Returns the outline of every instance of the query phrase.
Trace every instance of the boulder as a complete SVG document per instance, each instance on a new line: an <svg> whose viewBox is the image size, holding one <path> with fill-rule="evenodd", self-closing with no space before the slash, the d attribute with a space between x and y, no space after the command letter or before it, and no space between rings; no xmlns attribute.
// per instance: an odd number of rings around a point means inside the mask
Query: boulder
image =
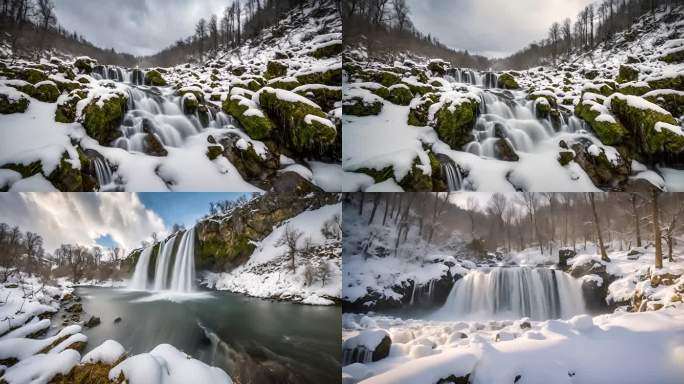
<svg viewBox="0 0 684 384"><path fill-rule="evenodd" d="M395 104L404 106L408 106L413 98L413 95L409 87L404 84L397 84L388 88L389 93L387 99Z"/></svg>
<svg viewBox="0 0 684 384"><path fill-rule="evenodd" d="M273 121L265 115L261 109L250 99L238 94L232 94L223 102L223 111L228 114L236 118L240 123L245 131L252 139L261 140L269 136L275 128Z"/></svg>
<svg viewBox="0 0 684 384"><path fill-rule="evenodd" d="M303 97L305 97L313 101L322 108L323 111L330 111L334 109L336 105L342 100L342 91L341 87L337 87L321 85L305 85L307 86L296 87L293 91Z"/></svg>
<svg viewBox="0 0 684 384"><path fill-rule="evenodd" d="M295 76L298 81L302 84L321 84L333 86L341 86L342 82L342 72L341 68L332 68L324 70L320 70L302 73Z"/></svg>
<svg viewBox="0 0 684 384"><path fill-rule="evenodd" d="M10 88L2 88L0 91L0 114L5 114L22 113L26 111L30 103L29 99L28 99L18 92Z"/></svg>
<svg viewBox="0 0 684 384"><path fill-rule="evenodd" d="M267 64L267 69L263 76L267 79L269 79L286 76L287 72L288 66L280 61L269 61Z"/></svg>
<svg viewBox="0 0 684 384"><path fill-rule="evenodd" d="M59 97L61 92L57 86L54 82L48 80L35 84L35 90L32 96L39 100L43 102L51 103L55 103Z"/></svg>
<svg viewBox="0 0 684 384"><path fill-rule="evenodd" d="M446 143L452 148L459 149L466 144L474 140L472 132L479 110L479 101L472 99L460 99L455 101L445 100L439 110L437 110L434 116L434 126L440 139Z"/></svg>
<svg viewBox="0 0 684 384"><path fill-rule="evenodd" d="M160 72L156 70L152 70L145 73L144 79L144 83L147 85L156 86L166 86L167 84L166 80L165 80Z"/></svg>
<svg viewBox="0 0 684 384"><path fill-rule="evenodd" d="M444 61L440 59L433 59L435 60L431 60L428 64L427 67L431 72L437 76L442 76L442 77L446 75L449 65Z"/></svg>
<svg viewBox="0 0 684 384"><path fill-rule="evenodd" d="M120 126L126 111L127 99L125 95L121 93L114 93L104 97L97 97L84 108L81 121L88 135L104 145L110 143L121 136Z"/></svg>
<svg viewBox="0 0 684 384"><path fill-rule="evenodd" d="M258 99L260 105L270 118L278 124L282 129L278 131L279 141L289 149L298 154L319 153L322 147L333 144L337 136L337 129L333 123L329 121L317 105L293 92L266 87L261 90Z"/></svg>
<svg viewBox="0 0 684 384"><path fill-rule="evenodd" d="M576 256L576 252L572 249L568 248L562 248L558 250L559 258L558 267L565 271L570 267L567 263L568 260Z"/></svg>
<svg viewBox="0 0 684 384"><path fill-rule="evenodd" d="M269 179L277 172L280 167L279 158L266 150L259 155L252 144L235 133L230 133L220 140L221 155L225 156L236 168L244 180L251 182L264 182Z"/></svg>
<svg viewBox="0 0 684 384"><path fill-rule="evenodd" d="M623 143L629 134L628 130L618 121L611 115L601 112L604 110L603 106L591 99L583 96L583 100L575 107L575 114L581 118L589 124L600 139L603 144L610 145L615 145Z"/></svg>
<svg viewBox="0 0 684 384"><path fill-rule="evenodd" d="M68 97L62 100L57 106L55 114L55 121L62 123L72 123L76 121L77 115L77 106L78 102L87 97L87 91L80 90L76 90L69 93Z"/></svg>
<svg viewBox="0 0 684 384"><path fill-rule="evenodd" d="M200 105L199 101L196 96L192 93L188 93L183 96L181 101L183 108L183 112L188 115L191 115L196 113Z"/></svg>
<svg viewBox="0 0 684 384"><path fill-rule="evenodd" d="M343 44L339 41L331 41L333 42L325 43L320 45L311 52L310 55L318 59L322 59L336 56L341 54L343 49Z"/></svg>
<svg viewBox="0 0 684 384"><path fill-rule="evenodd" d="M627 180L631 173L631 167L630 162L625 160L616 152L610 153L610 159L605 149L598 146L586 139L580 139L571 147L575 154L574 161L585 171L595 185L600 188L609 189L617 188Z"/></svg>
<svg viewBox="0 0 684 384"><path fill-rule="evenodd" d="M430 106L438 102L440 98L439 94L435 93L429 93L421 96L421 97L418 101L413 103L409 111L408 120L408 125L419 126L424 126L428 125L429 121L429 110Z"/></svg>
<svg viewBox="0 0 684 384"><path fill-rule="evenodd" d="M500 160L514 162L519 161L519 157L515 151L511 143L508 139L500 138L495 142L494 147L495 157Z"/></svg>
<svg viewBox="0 0 684 384"><path fill-rule="evenodd" d="M156 134L152 133L147 133L144 139L143 144L143 152L151 156L164 157L168 155L168 151L164 147L161 141Z"/></svg>
<svg viewBox="0 0 684 384"><path fill-rule="evenodd" d="M74 63L74 67L75 67L82 73L91 74L97 63L95 60L88 57L81 57L76 59Z"/></svg>
<svg viewBox="0 0 684 384"><path fill-rule="evenodd" d="M620 66L618 75L615 82L622 83L636 81L638 80L639 72L638 68L632 65L624 64Z"/></svg>
<svg viewBox="0 0 684 384"><path fill-rule="evenodd" d="M100 318L99 317L91 316L89 320L83 324L85 325L84 326L88 328L92 328L100 324L101 322Z"/></svg>
<svg viewBox="0 0 684 384"><path fill-rule="evenodd" d="M511 73L502 73L504 74L500 75L497 82L498 88L506 89L511 90L516 90L520 88L517 82Z"/></svg>
<svg viewBox="0 0 684 384"><path fill-rule="evenodd" d="M373 362L381 360L388 357L392 342L386 330L366 330L360 332L358 335L351 337L344 341L342 346L343 352L343 364L346 365L354 363L365 363L369 360Z"/></svg>

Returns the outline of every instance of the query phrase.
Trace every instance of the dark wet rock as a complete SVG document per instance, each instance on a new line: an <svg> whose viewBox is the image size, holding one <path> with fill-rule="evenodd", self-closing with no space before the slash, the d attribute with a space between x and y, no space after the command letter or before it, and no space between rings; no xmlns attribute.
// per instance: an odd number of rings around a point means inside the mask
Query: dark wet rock
<svg viewBox="0 0 684 384"><path fill-rule="evenodd" d="M100 318L99 317L91 316L89 320L88 321L84 323L84 326L88 328L92 328L99 325L101 322Z"/></svg>

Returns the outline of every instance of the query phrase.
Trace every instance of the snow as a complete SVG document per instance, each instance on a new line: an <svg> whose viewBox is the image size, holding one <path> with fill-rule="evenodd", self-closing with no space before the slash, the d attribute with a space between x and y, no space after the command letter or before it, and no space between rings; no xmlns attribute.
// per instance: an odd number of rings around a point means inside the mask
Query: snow
<svg viewBox="0 0 684 384"><path fill-rule="evenodd" d="M278 99L288 102L297 103L303 103L320 110L320 108L317 104L310 100L293 92L282 89L276 89L269 87L264 87L254 94L252 100L259 105L259 98L262 92L270 93L274 93Z"/></svg>
<svg viewBox="0 0 684 384"><path fill-rule="evenodd" d="M671 116L671 114L666 110L655 104L648 101L641 97L630 95L625 95L618 93L616 93L607 98L604 105L608 108L610 108L610 104L613 98L616 98L627 102L627 104L631 107L643 110L648 110L656 112L664 115Z"/></svg>
<svg viewBox="0 0 684 384"><path fill-rule="evenodd" d="M339 257L339 244L324 238L321 232L324 223L341 214L341 204L326 205L318 209L306 211L282 223L260 242L246 263L229 272L215 273L206 273L202 280L202 284L217 290L226 290L258 297L270 297L296 301L303 304L320 305L331 305L335 303L328 298L339 298L341 294L341 261ZM286 258L287 250L285 245L279 245L278 241L283 235L288 225L304 233L298 243L300 247L308 238L313 246L331 246L335 257L329 258L324 255L308 260L296 257L295 260L299 260L294 272L289 269L290 260ZM307 286L304 277L304 273L307 261L315 266L327 262L332 274L324 285L319 281Z"/></svg>
<svg viewBox="0 0 684 384"><path fill-rule="evenodd" d="M388 332L384 330L380 329L381 330L375 330L361 331L355 336L350 337L344 340L342 347L343 350L348 349L354 349L359 347L363 347L371 351L374 351L384 338L390 336Z"/></svg>
<svg viewBox="0 0 684 384"><path fill-rule="evenodd" d="M96 363L100 362L106 364L111 365L118 361L125 354L125 350L123 346L114 340L108 340L88 353L81 359L81 363Z"/></svg>
<svg viewBox="0 0 684 384"><path fill-rule="evenodd" d="M513 382L518 375L527 383L602 383L609 377L611 382L630 383L657 382L677 384L684 373L682 347L684 340L684 313L681 308L642 313L620 313L597 316L580 315L566 321L552 320L541 322L531 322L531 329L521 329L518 321L496 325L492 323L440 322L421 320L404 320L382 316L375 316L376 331L391 329L392 336L401 329L411 340L393 341L390 356L377 362L356 365L353 369L343 370L348 376L348 382L362 382L366 384L436 382L449 376L462 377L470 373L470 382L474 384ZM343 338L355 335L362 329L354 319L356 315L343 315L345 328ZM425 339L433 345L426 357L417 351L427 352ZM504 335L497 341L493 338L495 334ZM468 337L461 338L463 331Z"/></svg>
<svg viewBox="0 0 684 384"><path fill-rule="evenodd" d="M80 357L78 352L74 350L66 350L56 354L49 354L51 355L41 354L35 355L21 361L9 368L5 372L3 378L8 384L47 384L52 378L58 374L67 375L72 368L78 364ZM36 367L41 367L37 371Z"/></svg>
<svg viewBox="0 0 684 384"><path fill-rule="evenodd" d="M121 373L130 384L180 384L192 382L198 384L229 384L233 382L226 373L219 368L211 367L190 357L168 344L161 344L148 353L141 354L130 357L112 369L109 374L110 380L115 380Z"/></svg>
<svg viewBox="0 0 684 384"><path fill-rule="evenodd" d="M684 136L684 132L681 127L677 126L664 122L657 122L654 127L654 128L657 132L661 132L663 130L667 130L679 136Z"/></svg>

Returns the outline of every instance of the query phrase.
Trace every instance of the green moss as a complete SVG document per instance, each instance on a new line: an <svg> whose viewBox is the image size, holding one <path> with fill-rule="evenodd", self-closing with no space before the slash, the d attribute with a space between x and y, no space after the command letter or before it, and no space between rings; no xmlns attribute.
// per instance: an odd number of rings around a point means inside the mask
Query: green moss
<svg viewBox="0 0 684 384"><path fill-rule="evenodd" d="M51 80L56 84L60 92L70 92L78 89L82 89L84 87L83 86L80 82L76 81L64 81L54 80L55 79Z"/></svg>
<svg viewBox="0 0 684 384"><path fill-rule="evenodd" d="M270 118L277 122L280 127L285 129L280 134L281 141L289 142L290 148L299 153L303 153L320 149L321 145L332 144L337 136L337 129L321 123L314 119L307 122L306 116L310 115L322 118L326 118L326 116L321 110L310 105L299 101L294 102L278 98L277 92L271 89L261 93L259 98L260 104Z"/></svg>
<svg viewBox="0 0 684 384"><path fill-rule="evenodd" d="M344 100L342 106L344 115L357 116L365 116L378 115L382 111L383 105L382 101L377 100L369 103L364 101L361 97L352 97Z"/></svg>
<svg viewBox="0 0 684 384"><path fill-rule="evenodd" d="M311 52L310 55L318 59L333 57L341 54L343 49L342 43L340 41L339 43L329 44L318 48Z"/></svg>
<svg viewBox="0 0 684 384"><path fill-rule="evenodd" d="M22 113L26 111L30 103L28 99L22 96L17 100L11 100L7 94L0 93L0 114L5 114Z"/></svg>
<svg viewBox="0 0 684 384"><path fill-rule="evenodd" d="M559 163L563 166L567 165L568 164L572 161L573 161L575 157L575 153L572 151L567 150L563 150L559 152L558 159Z"/></svg>
<svg viewBox="0 0 684 384"><path fill-rule="evenodd" d="M551 106L547 101L546 103L542 102L536 102L535 100L535 106L536 114L537 118L546 119L544 118L549 118L551 111Z"/></svg>
<svg viewBox="0 0 684 384"><path fill-rule="evenodd" d="M363 168L356 170L357 173L362 173L367 175L373 178L376 184L380 183L393 178L394 176L394 171L392 166L379 170Z"/></svg>
<svg viewBox="0 0 684 384"><path fill-rule="evenodd" d="M617 83L625 83L627 82L638 81L639 71L635 66L624 64L620 66L618 75L616 79Z"/></svg>
<svg viewBox="0 0 684 384"><path fill-rule="evenodd" d="M288 66L278 61L269 61L267 64L267 69L263 76L267 79L269 79L286 76L287 72Z"/></svg>
<svg viewBox="0 0 684 384"><path fill-rule="evenodd" d="M12 170L21 174L22 178L27 178L37 174L42 173L42 164L39 160L34 162L28 165L20 164L8 164L2 165L2 168Z"/></svg>
<svg viewBox="0 0 684 384"><path fill-rule="evenodd" d="M291 91L302 85L295 79L279 79L269 83L268 86L279 89L283 89Z"/></svg>
<svg viewBox="0 0 684 384"><path fill-rule="evenodd" d="M75 169L72 165L68 154L64 152L59 165L47 178L57 189L63 192L83 192L83 181L80 169Z"/></svg>
<svg viewBox="0 0 684 384"><path fill-rule="evenodd" d="M89 58L80 58L75 61L74 65L80 72L90 74L96 65L98 63L94 60Z"/></svg>
<svg viewBox="0 0 684 384"><path fill-rule="evenodd" d="M361 71L356 74L361 79L367 82L375 82L387 87L400 83L401 77L395 73L389 71L373 70L368 70L364 71Z"/></svg>
<svg viewBox="0 0 684 384"><path fill-rule="evenodd" d="M417 103L410 109L408 117L408 124L415 126L425 126L429 123L428 119L429 119L428 113L430 106L439 101L440 97L438 93L429 93L422 96L418 103Z"/></svg>
<svg viewBox="0 0 684 384"><path fill-rule="evenodd" d="M479 102L471 100L469 101L464 101L457 105L453 105L448 103L441 107L435 114L435 128L440 139L455 149L459 149L466 144L473 140L472 130L475 123L479 108Z"/></svg>
<svg viewBox="0 0 684 384"><path fill-rule="evenodd" d="M379 86L376 88L369 87L367 88L363 88L370 91L374 94L384 99L388 99L390 96L390 92L388 88L383 86Z"/></svg>
<svg viewBox="0 0 684 384"><path fill-rule="evenodd" d="M59 97L61 93L55 84L49 82L45 82L36 87L33 95L32 96L41 101L49 103L55 103Z"/></svg>
<svg viewBox="0 0 684 384"><path fill-rule="evenodd" d="M497 83L499 88L512 90L516 90L520 88L517 82L513 76L509 73L505 73L501 75L500 75Z"/></svg>
<svg viewBox="0 0 684 384"><path fill-rule="evenodd" d="M44 81L48 79L48 75L41 70L31 68L27 68L19 72L19 78L28 82L34 84Z"/></svg>
<svg viewBox="0 0 684 384"><path fill-rule="evenodd" d="M209 146L208 146L206 154L209 159L213 161L214 160L223 154L223 147L219 145L211 145Z"/></svg>
<svg viewBox="0 0 684 384"><path fill-rule="evenodd" d="M649 80L647 81L649 85L652 89L670 89L675 90L684 91L684 75L680 74L675 77L665 77Z"/></svg>
<svg viewBox="0 0 684 384"><path fill-rule="evenodd" d="M84 108L83 113L83 119L82 123L88 135L102 144L108 144L122 135L119 128L125 113L127 98L123 95L115 95L102 102L102 106L98 106L101 99L97 98Z"/></svg>
<svg viewBox="0 0 684 384"><path fill-rule="evenodd" d="M81 100L87 96L87 92L78 90L70 93L68 97L60 103L57 106L55 114L55 121L62 123L71 123L75 122L76 118L76 113L77 103Z"/></svg>
<svg viewBox="0 0 684 384"><path fill-rule="evenodd" d="M429 93L433 93L437 91L435 88L428 84L420 83L414 83L410 84L405 82L401 83L409 87L410 91L415 95L424 95Z"/></svg>
<svg viewBox="0 0 684 384"><path fill-rule="evenodd" d="M167 84L166 80L162 77L161 73L156 70L151 70L145 74L145 84L153 86L166 86Z"/></svg>
<svg viewBox="0 0 684 384"><path fill-rule="evenodd" d="M660 91L655 95L651 96L647 95L643 98L663 108L669 112L674 116L681 116L684 112L684 95L677 91Z"/></svg>
<svg viewBox="0 0 684 384"><path fill-rule="evenodd" d="M678 49L678 50L668 53L659 57L658 59L665 62L670 64L674 64L684 62L684 49Z"/></svg>
<svg viewBox="0 0 684 384"><path fill-rule="evenodd" d="M335 69L330 69L326 71L314 72L300 75L296 76L297 80L302 84L321 84L333 86L341 86L342 80L342 72L340 68Z"/></svg>
<svg viewBox="0 0 684 384"><path fill-rule="evenodd" d="M416 158L413 163L412 167L408 174L398 183L406 192L429 192L433 191L433 186L432 177L424 173L420 167L421 165L420 159Z"/></svg>
<svg viewBox="0 0 684 384"><path fill-rule="evenodd" d="M677 121L670 115L661 113L653 109L642 109L630 106L626 97L613 97L611 101L611 109L618 117L623 124L634 134L641 139L640 142L642 152L648 154L655 154L665 151L678 153L684 150L684 137L675 134L668 130L664 129L659 132L655 129L656 122L663 122L677 126Z"/></svg>
<svg viewBox="0 0 684 384"><path fill-rule="evenodd" d="M432 60L434 61L430 61L427 67L428 69L438 76L443 76L446 74L447 68L448 67L447 63L440 60Z"/></svg>
<svg viewBox="0 0 684 384"><path fill-rule="evenodd" d="M626 83L619 87L619 91L620 93L628 95L641 96L651 91L650 87L646 85L639 85L639 83Z"/></svg>
<svg viewBox="0 0 684 384"><path fill-rule="evenodd" d="M48 384L120 384L126 381L122 373L116 380L109 381L109 372L118 362L112 365L108 365L100 362L96 363L86 363L75 366L70 372L65 375L59 374L50 380Z"/></svg>
<svg viewBox="0 0 684 384"><path fill-rule="evenodd" d="M242 98L238 96L230 97L223 103L223 108L224 112L236 118L251 138L257 140L261 140L269 136L276 126L272 122L268 117L255 115L251 116L246 116L244 113L250 108L247 106L239 104Z"/></svg>
<svg viewBox="0 0 684 384"><path fill-rule="evenodd" d="M237 76L241 76L245 73L247 72L247 68L244 66L240 66L233 68L232 71L231 71L233 75Z"/></svg>
<svg viewBox="0 0 684 384"><path fill-rule="evenodd" d="M313 101L325 111L330 111L335 108L335 104L340 102L342 98L342 90L338 87L329 87L314 87L300 91L296 91L296 93Z"/></svg>
<svg viewBox="0 0 684 384"><path fill-rule="evenodd" d="M629 133L625 127L619 122L614 123L603 121L597 121L596 119L601 113L591 110L591 103L585 102L580 102L577 106L575 110L576 115L586 121L596 133L602 142L607 145L617 145L623 143Z"/></svg>
<svg viewBox="0 0 684 384"><path fill-rule="evenodd" d="M185 94L192 93L200 103L203 103L205 99L204 98L204 94L205 93L200 90L193 90L185 88L182 88L177 91L176 90L176 95L183 97Z"/></svg>
<svg viewBox="0 0 684 384"><path fill-rule="evenodd" d="M195 97L185 97L182 99L183 103L183 110L185 114L189 114L190 115L196 113L200 105L198 99Z"/></svg>
<svg viewBox="0 0 684 384"><path fill-rule="evenodd" d="M408 87L398 85L389 88L389 94L387 99L395 104L404 106L408 106L413 98L413 94Z"/></svg>

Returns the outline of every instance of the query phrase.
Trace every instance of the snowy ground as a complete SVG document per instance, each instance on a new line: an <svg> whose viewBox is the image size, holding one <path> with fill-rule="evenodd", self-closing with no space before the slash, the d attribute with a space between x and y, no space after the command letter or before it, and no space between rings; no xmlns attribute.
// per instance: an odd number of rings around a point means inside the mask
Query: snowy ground
<svg viewBox="0 0 684 384"><path fill-rule="evenodd" d="M342 203L332 205L328 205L316 210L306 211L282 223L268 236L258 244L248 262L230 272L220 273L206 273L202 280L201 284L213 289L226 290L258 297L273 298L298 302L303 304L322 305L331 305L335 303L330 299L339 299L341 295L341 275L340 240L328 240L320 233L324 223L341 213ZM309 238L315 250L314 255L304 258L296 257L296 271L292 272L287 257L287 246L277 244L288 224L305 234L298 241L299 247L303 246L305 239ZM314 270L318 269L322 263L327 263L331 274L326 279L325 285L320 279L307 286L305 279L305 271L308 265Z"/></svg>
<svg viewBox="0 0 684 384"><path fill-rule="evenodd" d="M614 84L618 93L621 86L640 86L653 79L681 76L684 65L666 63L658 59L664 54L681 50L682 40L672 37L681 35L683 21L667 24L661 20L669 15L662 12L656 14L657 20L648 26L642 22L636 23L633 30L639 30L637 39L629 42L621 34L608 46L601 45L594 52L578 57L572 57L557 67L540 67L516 72L516 79L523 91L504 91L500 89L485 89L484 74L476 74L477 85L470 79L457 79L449 75L438 75L426 68L429 59L397 56L394 63L382 63L370 60L363 49L349 51L350 63L365 69L394 72L404 85L418 82L412 70L416 69L427 74L427 80L419 85L432 88L444 101L445 95L473 96L487 102L487 111L481 108L476 135L481 137L461 148L452 147L438 138L434 120L435 104L430 108L428 126L419 127L408 124L409 111L418 104L419 96L415 95L409 106L399 105L371 93L381 85L367 82L350 73L345 73L345 98L358 97L368 102L380 101L383 109L378 115L364 116L343 115L343 168L349 175L344 185L344 191L395 191L403 189L397 184L406 176L415 160L428 176L432 175L428 154L442 154L452 159L465 176L461 189L477 191L578 191L591 192L599 189L584 169L574 160L563 166L558 161L560 142L572 143L578 140L588 140L594 144L593 153L604 151L614 164L618 164L619 155L614 147L603 144L589 126L573 116L575 106L580 103L583 95L590 96L606 83ZM649 169L635 161L631 166L630 182L643 179L660 188L671 191L682 191L684 171L667 166L653 166ZM560 126L555 127L549 118L537 119L537 103L530 100L530 88L556 101L563 116ZM494 155L492 148L496 136L493 122L504 123L506 127L504 135L514 147L519 160L506 162ZM628 56L638 56L642 62L633 65L640 71L639 81L616 85L614 81L621 64L627 63ZM393 177L377 184L360 170L366 169L380 171L393 166ZM597 104L606 120L616 120L609 109ZM638 100L637 105L660 108L635 95L631 100ZM596 71L598 77L590 81L582 74L587 71ZM682 136L681 127L673 126L672 131Z"/></svg>
<svg viewBox="0 0 684 384"><path fill-rule="evenodd" d="M441 379L470 375L469 382L475 384L522 383L579 383L594 384L611 382L618 383L650 383L677 384L684 376L684 306L655 312L610 314L592 318L583 314L566 321L554 320L539 322L518 321L506 322L434 322L419 320L407 320L378 316L343 315L343 339L347 339L367 330L384 330L393 339L389 357L376 362L351 364L343 367L343 383L384 383L401 384L436 383Z"/></svg>
<svg viewBox="0 0 684 384"><path fill-rule="evenodd" d="M108 377L113 380L123 377L130 384L155 384L191 382L202 384L232 384L230 377L221 369L209 366L166 344L159 345L150 352L132 356L127 355L124 347L110 339L81 358L78 345L88 343L88 338L83 334L81 325L71 325L57 330L59 326L50 319L60 309L61 301L72 294L72 289L41 284L36 278L23 277L20 281L15 273L0 288L0 356L0 380L9 384L45 384L60 375L68 380L75 371L83 372L93 369L91 364L102 364L109 370ZM44 337L45 333L54 327L54 336Z"/></svg>

